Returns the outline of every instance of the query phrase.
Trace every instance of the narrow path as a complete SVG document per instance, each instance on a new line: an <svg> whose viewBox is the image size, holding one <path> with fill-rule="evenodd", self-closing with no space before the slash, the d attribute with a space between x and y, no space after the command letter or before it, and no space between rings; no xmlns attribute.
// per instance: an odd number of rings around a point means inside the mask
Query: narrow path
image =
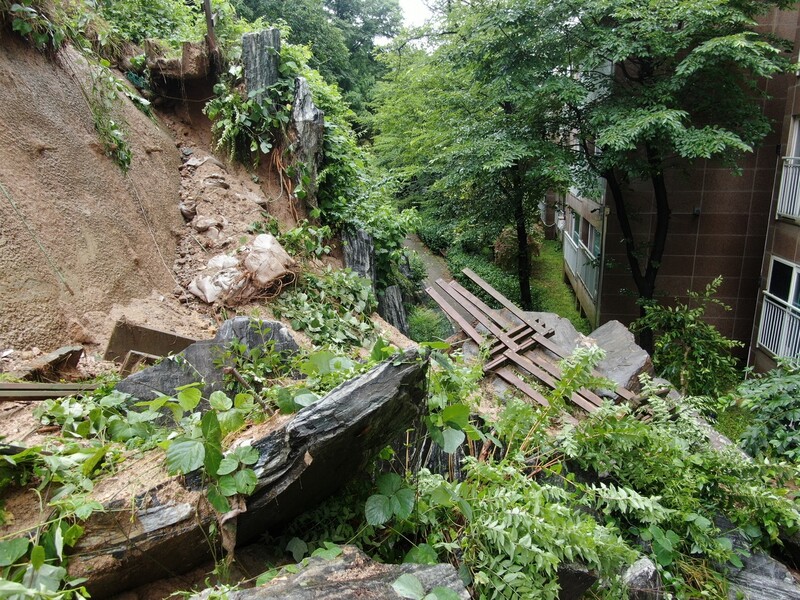
<svg viewBox="0 0 800 600"><path fill-rule="evenodd" d="M419 238L416 234L411 233L407 237L404 242L405 247L415 251L418 254L426 268L427 275L423 281L426 288L433 287L437 279L441 279L449 281L453 279L452 275L444 258L431 252ZM457 307L459 313L468 321L474 321L473 317L461 307ZM458 332L460 328L449 316L445 315Z"/></svg>
<svg viewBox="0 0 800 600"><path fill-rule="evenodd" d="M420 257L426 268L427 275L424 281L425 287L429 287L433 286L436 280L440 278L450 282L452 276L444 258L438 255L433 254L423 243L416 234L411 233L407 237L404 242L405 247L415 251Z"/></svg>

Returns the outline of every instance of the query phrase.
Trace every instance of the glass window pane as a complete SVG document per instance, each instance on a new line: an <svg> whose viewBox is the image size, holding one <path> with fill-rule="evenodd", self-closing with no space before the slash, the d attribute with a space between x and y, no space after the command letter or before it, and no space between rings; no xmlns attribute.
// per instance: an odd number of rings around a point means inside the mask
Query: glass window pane
<svg viewBox="0 0 800 600"><path fill-rule="evenodd" d="M789 293L794 269L789 265L773 259L772 267L768 289L769 293L785 301L789 301Z"/></svg>

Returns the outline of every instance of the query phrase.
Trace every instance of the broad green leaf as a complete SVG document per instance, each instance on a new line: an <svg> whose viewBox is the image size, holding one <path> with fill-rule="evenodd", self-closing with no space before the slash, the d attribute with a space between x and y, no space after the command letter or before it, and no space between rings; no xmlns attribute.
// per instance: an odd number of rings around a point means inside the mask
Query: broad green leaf
<svg viewBox="0 0 800 600"><path fill-rule="evenodd" d="M217 413L221 429L222 435L225 436L232 432L239 430L244 425L245 421L242 411L236 409L232 409L224 412Z"/></svg>
<svg viewBox="0 0 800 600"><path fill-rule="evenodd" d="M367 521L370 525L377 526L384 524L391 519L393 513L390 498L381 494L375 494L368 498L365 505L365 514Z"/></svg>
<svg viewBox="0 0 800 600"><path fill-rule="evenodd" d="M305 391L294 396L294 402L301 407L306 407L317 402L320 398L315 393L309 391Z"/></svg>
<svg viewBox="0 0 800 600"><path fill-rule="evenodd" d="M231 509L230 505L226 497L221 492L220 488L216 485L211 484L208 489L207 494L208 500L212 507L219 513L223 514L229 512Z"/></svg>
<svg viewBox="0 0 800 600"><path fill-rule="evenodd" d="M260 457L259 451L249 444L245 444L237 448L233 451L233 455L243 464L248 465L252 465L256 463Z"/></svg>
<svg viewBox="0 0 800 600"><path fill-rule="evenodd" d="M433 588L429 594L424 598L428 598L430 600L460 600L459 594L452 589L440 586L438 586Z"/></svg>
<svg viewBox="0 0 800 600"><path fill-rule="evenodd" d="M299 562L308 552L308 547L306 542L296 537L294 537L287 542L286 550L291 553L295 562Z"/></svg>
<svg viewBox="0 0 800 600"><path fill-rule="evenodd" d="M30 540L26 537L20 537L5 541L0 541L0 567L4 567L12 565L20 558L25 555L30 544Z"/></svg>
<svg viewBox="0 0 800 600"><path fill-rule="evenodd" d="M459 429L464 429L469 423L470 410L469 407L463 404L453 404L444 408L441 415L444 422L453 425Z"/></svg>
<svg viewBox="0 0 800 600"><path fill-rule="evenodd" d="M415 501L415 491L407 487L398 490L392 498L392 505L393 511L397 517L404 520L408 518L413 510Z"/></svg>
<svg viewBox="0 0 800 600"><path fill-rule="evenodd" d="M214 410L221 411L227 411L233 407L233 402L224 392L220 391L215 391L210 395L209 400L210 405Z"/></svg>
<svg viewBox="0 0 800 600"><path fill-rule="evenodd" d="M177 396L177 400L183 410L188 412L194 410L198 405L202 398L201 390L197 387L189 387L191 388L182 389Z"/></svg>
<svg viewBox="0 0 800 600"><path fill-rule="evenodd" d="M316 557L320 557L326 560L332 560L338 556L342 554L342 547L327 541L323 543L323 547L318 548L313 552L312 552L311 556Z"/></svg>
<svg viewBox="0 0 800 600"><path fill-rule="evenodd" d="M252 394L248 393L240 393L235 395L234 402L234 407L241 410L248 411L252 410L254 407L254 398Z"/></svg>
<svg viewBox="0 0 800 600"><path fill-rule="evenodd" d="M258 483L258 477L252 469L242 469L234 474L234 478L236 485L237 493L244 495L249 495L253 493Z"/></svg>
<svg viewBox="0 0 800 600"><path fill-rule="evenodd" d="M464 441L466 437L465 433L462 431L450 428L446 428L442 431L443 441L444 439L443 448L446 453L453 454Z"/></svg>
<svg viewBox="0 0 800 600"><path fill-rule="evenodd" d="M255 585L258 587L270 582L281 573L279 569L270 569L257 577Z"/></svg>
<svg viewBox="0 0 800 600"><path fill-rule="evenodd" d="M202 441L182 438L179 438L170 444L166 452L167 469L170 474L186 474L199 468L203 465L205 454L205 448Z"/></svg>
<svg viewBox="0 0 800 600"><path fill-rule="evenodd" d="M376 481L377 488L380 493L388 497L393 495L404 486L404 481L398 474L392 473L386 473L379 475Z"/></svg>
<svg viewBox="0 0 800 600"><path fill-rule="evenodd" d="M44 564L45 558L45 551L44 547L40 545L37 545L32 549L30 559L30 563L33 569L37 570Z"/></svg>
<svg viewBox="0 0 800 600"><path fill-rule="evenodd" d="M412 600L420 600L425 596L425 591L419 579L415 576L411 574L404 574L392 583L392 587L394 590L400 597Z"/></svg>
<svg viewBox="0 0 800 600"><path fill-rule="evenodd" d="M97 448L83 463L81 467L81 471L84 476L89 477L100 463L101 463L108 450L108 445L104 445Z"/></svg>
<svg viewBox="0 0 800 600"><path fill-rule="evenodd" d="M221 476L218 482L219 491L222 495L227 497L232 496L237 494L237 488L236 481L232 474L230 474Z"/></svg>
<svg viewBox="0 0 800 600"><path fill-rule="evenodd" d="M403 563L427 564L431 565L439 562L438 556L436 551L433 547L426 543L423 543L412 548L406 555L403 560Z"/></svg>
<svg viewBox="0 0 800 600"><path fill-rule="evenodd" d="M239 465L239 461L235 458L229 457L224 457L221 461L216 473L218 475L226 475L232 473L237 469Z"/></svg>
<svg viewBox="0 0 800 600"><path fill-rule="evenodd" d="M201 418L201 431L206 444L210 444L220 446L223 435L219 420L217 414L213 411L206 411Z"/></svg>

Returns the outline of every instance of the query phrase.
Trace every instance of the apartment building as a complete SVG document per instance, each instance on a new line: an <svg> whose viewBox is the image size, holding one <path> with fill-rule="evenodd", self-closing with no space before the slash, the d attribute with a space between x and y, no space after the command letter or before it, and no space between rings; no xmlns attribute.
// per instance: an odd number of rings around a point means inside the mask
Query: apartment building
<svg viewBox="0 0 800 600"><path fill-rule="evenodd" d="M759 147L742 161L739 175L715 161L700 161L685 170L676 169L666 174L671 206L670 233L657 281L657 296L663 301L686 297L687 290L700 291L719 274L724 280L717 297L730 307L729 312L711 304L706 316L723 334L746 343L742 356L762 370L775 365L774 357L800 355L800 142L798 76L786 75L762 82L772 99L762 101L762 109L775 125ZM634 285L628 268L623 239L609 194L602 192L594 199L583 198L573 189L563 200L563 240L565 277L574 289L581 308L595 327L614 318L628 324L639 315ZM651 189L645 185L629 190L636 234L648 237L655 225L655 205ZM763 29L794 42L794 60L800 45L797 10L775 12L763 21Z"/></svg>

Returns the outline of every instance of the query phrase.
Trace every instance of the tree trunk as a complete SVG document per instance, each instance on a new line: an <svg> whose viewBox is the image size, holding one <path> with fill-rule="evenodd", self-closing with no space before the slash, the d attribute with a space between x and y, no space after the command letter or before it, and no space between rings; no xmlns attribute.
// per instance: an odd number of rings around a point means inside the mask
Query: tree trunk
<svg viewBox="0 0 800 600"><path fill-rule="evenodd" d="M520 287L520 295L522 308L527 311L533 310L530 286L530 276L531 268L527 229L524 208L524 190L519 172L513 178L514 211L517 239L517 257L518 279Z"/></svg>
<svg viewBox="0 0 800 600"><path fill-rule="evenodd" d="M615 172L610 169L603 174L608 182L615 208L616 215L622 231L629 265L640 303L653 300L657 275L665 250L671 212L668 200L668 195L661 166L661 160L656 150L647 144L646 151L651 168L651 178L656 204L656 226L651 243L646 265L643 271L639 258L639 250L636 244L622 187ZM654 348L653 330L644 329L639 332L639 345L652 355ZM644 316L645 307L640 305L640 316Z"/></svg>

